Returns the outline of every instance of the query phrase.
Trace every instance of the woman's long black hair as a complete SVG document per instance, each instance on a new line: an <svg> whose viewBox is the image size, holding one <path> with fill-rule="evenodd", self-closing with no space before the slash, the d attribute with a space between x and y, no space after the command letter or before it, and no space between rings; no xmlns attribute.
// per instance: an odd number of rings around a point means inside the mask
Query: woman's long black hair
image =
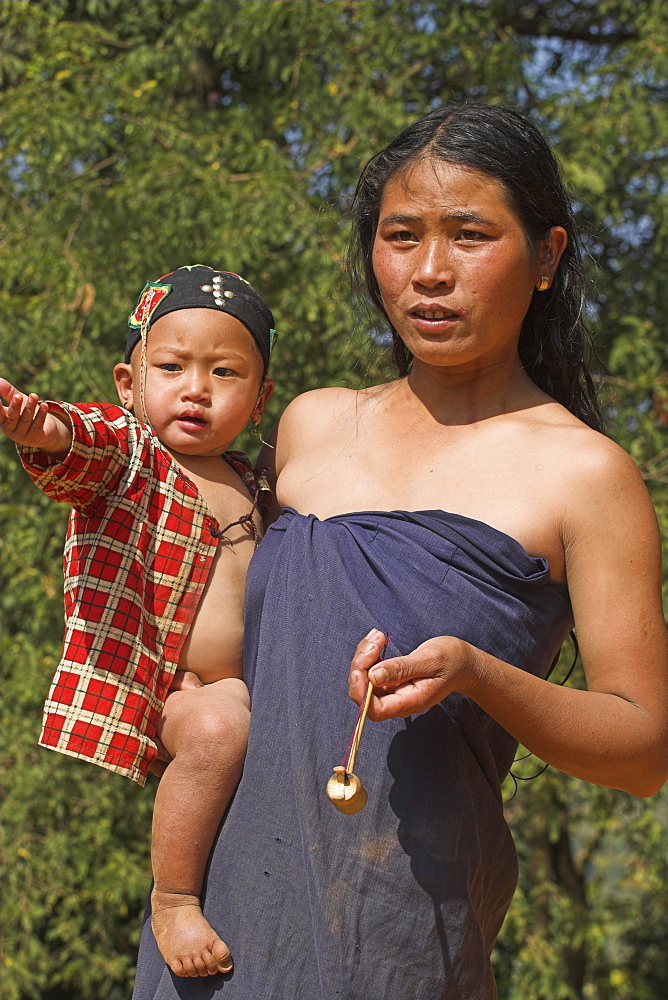
<svg viewBox="0 0 668 1000"><path fill-rule="evenodd" d="M604 432L604 421L587 364L594 351L584 312L585 284L581 245L558 163L543 134L531 119L517 109L469 102L463 105L443 104L409 126L366 164L357 186L350 212L353 224L348 256L349 270L356 293L365 286L369 297L388 322L372 265L372 253L383 193L387 182L421 159L442 160L481 171L504 184L510 205L522 225L528 243L536 254L553 226L562 226L568 234L568 243L548 292L535 292L522 326L519 343L519 356L533 382L591 427ZM393 345L393 359L401 377L409 373L413 358L390 323Z"/></svg>

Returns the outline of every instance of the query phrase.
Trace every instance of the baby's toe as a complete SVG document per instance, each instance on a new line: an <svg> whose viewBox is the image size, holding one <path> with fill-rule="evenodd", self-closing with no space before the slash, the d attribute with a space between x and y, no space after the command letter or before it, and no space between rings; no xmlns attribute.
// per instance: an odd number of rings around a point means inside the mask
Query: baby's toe
<svg viewBox="0 0 668 1000"><path fill-rule="evenodd" d="M206 971L201 974L204 975L215 975L221 971L219 968L217 960L213 956L210 950L207 948L202 953L202 958Z"/></svg>
<svg viewBox="0 0 668 1000"><path fill-rule="evenodd" d="M201 977L206 977L218 971L214 964L213 972L210 968L210 964L206 959L208 952L204 951L201 955L195 955L192 959L192 964L194 971L194 975Z"/></svg>
<svg viewBox="0 0 668 1000"><path fill-rule="evenodd" d="M233 967L233 960L229 949L220 938L214 944L211 953L216 965L215 971L226 972L230 972Z"/></svg>
<svg viewBox="0 0 668 1000"><path fill-rule="evenodd" d="M189 974L183 962L177 958L170 958L167 963L170 969L176 976L183 977L188 977Z"/></svg>

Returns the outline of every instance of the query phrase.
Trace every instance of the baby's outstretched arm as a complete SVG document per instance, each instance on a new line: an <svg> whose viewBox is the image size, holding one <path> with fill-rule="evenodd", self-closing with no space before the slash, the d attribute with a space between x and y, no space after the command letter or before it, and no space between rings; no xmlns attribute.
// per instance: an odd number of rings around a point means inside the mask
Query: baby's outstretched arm
<svg viewBox="0 0 668 1000"><path fill-rule="evenodd" d="M47 403L40 401L36 393L24 394L4 378L0 378L0 430L11 440L19 444L45 452L57 458L67 456L72 442L72 431L68 418L63 414L51 412ZM2 404L2 400L6 401L7 405Z"/></svg>

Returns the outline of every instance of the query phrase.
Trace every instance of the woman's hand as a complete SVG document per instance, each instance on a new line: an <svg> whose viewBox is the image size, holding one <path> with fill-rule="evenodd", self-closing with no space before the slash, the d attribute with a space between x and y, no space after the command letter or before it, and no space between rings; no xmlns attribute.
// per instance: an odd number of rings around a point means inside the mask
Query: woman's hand
<svg viewBox="0 0 668 1000"><path fill-rule="evenodd" d="M359 704L365 696L369 680L375 685L369 708L369 718L376 721L397 717L406 717L420 713L438 703L454 690L466 693L463 689L471 684L475 659L473 647L464 641L451 636L441 636L427 640L409 654L377 662L385 643L384 633L374 629L359 643L352 661L349 679L349 696Z"/></svg>

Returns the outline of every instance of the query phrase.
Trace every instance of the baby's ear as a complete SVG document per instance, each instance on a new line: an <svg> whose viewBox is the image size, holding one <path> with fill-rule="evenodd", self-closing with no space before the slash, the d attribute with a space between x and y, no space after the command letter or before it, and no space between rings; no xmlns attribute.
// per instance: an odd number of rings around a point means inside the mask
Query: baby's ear
<svg viewBox="0 0 668 1000"><path fill-rule="evenodd" d="M273 392L275 385L274 381L268 378L264 378L253 414L257 414L261 418L267 403Z"/></svg>
<svg viewBox="0 0 668 1000"><path fill-rule="evenodd" d="M131 410L134 404L133 385L133 374L131 365L124 363L118 363L114 368L113 375L119 400L126 410Z"/></svg>

